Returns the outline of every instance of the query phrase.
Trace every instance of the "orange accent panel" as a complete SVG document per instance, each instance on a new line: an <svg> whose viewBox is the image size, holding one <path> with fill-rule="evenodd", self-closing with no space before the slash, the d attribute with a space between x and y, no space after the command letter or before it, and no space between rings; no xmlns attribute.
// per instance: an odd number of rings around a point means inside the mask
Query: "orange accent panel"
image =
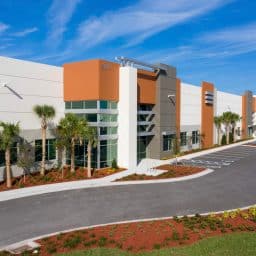
<svg viewBox="0 0 256 256"><path fill-rule="evenodd" d="M247 138L247 99L246 95L243 95L242 98L242 137L243 139Z"/></svg>
<svg viewBox="0 0 256 256"><path fill-rule="evenodd" d="M203 148L208 148L212 146L213 146L213 138L214 118L214 106L205 104L205 92L208 91L214 93L214 86L212 83L204 82L203 80L202 84L201 95L201 102L202 106L201 109L202 113L201 128L201 132L203 136L203 140L202 145Z"/></svg>
<svg viewBox="0 0 256 256"><path fill-rule="evenodd" d="M137 80L138 88L138 102L143 104L156 104L156 74L153 72L148 71L144 70L138 70Z"/></svg>
<svg viewBox="0 0 256 256"><path fill-rule="evenodd" d="M176 81L176 133L178 137L180 133L180 121L181 115L180 117L181 105L181 80L177 78Z"/></svg>
<svg viewBox="0 0 256 256"><path fill-rule="evenodd" d="M92 60L86 61L72 63L68 63L63 65L64 69L64 101L94 100L107 100L118 101L119 89L119 64L114 63L102 60Z"/></svg>
<svg viewBox="0 0 256 256"><path fill-rule="evenodd" d="M253 97L253 106L252 111L255 112L256 112L256 97Z"/></svg>

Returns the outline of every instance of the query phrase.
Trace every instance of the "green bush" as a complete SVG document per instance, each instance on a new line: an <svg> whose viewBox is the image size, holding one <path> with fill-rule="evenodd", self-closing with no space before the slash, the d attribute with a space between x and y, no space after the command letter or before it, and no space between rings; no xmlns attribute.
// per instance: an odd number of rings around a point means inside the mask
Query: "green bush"
<svg viewBox="0 0 256 256"><path fill-rule="evenodd" d="M113 159L112 162L111 166L113 170L114 168L114 170L118 169L118 167L116 159Z"/></svg>
<svg viewBox="0 0 256 256"><path fill-rule="evenodd" d="M227 143L227 139L225 133L222 137L221 141L221 145L226 145Z"/></svg>
<svg viewBox="0 0 256 256"><path fill-rule="evenodd" d="M107 242L107 238L105 237L100 237L98 242L98 246L101 247L102 247L106 246Z"/></svg>
<svg viewBox="0 0 256 256"><path fill-rule="evenodd" d="M69 238L66 240L65 241L63 246L67 248L73 249L74 248L81 243L81 237L79 236L75 236L70 238Z"/></svg>

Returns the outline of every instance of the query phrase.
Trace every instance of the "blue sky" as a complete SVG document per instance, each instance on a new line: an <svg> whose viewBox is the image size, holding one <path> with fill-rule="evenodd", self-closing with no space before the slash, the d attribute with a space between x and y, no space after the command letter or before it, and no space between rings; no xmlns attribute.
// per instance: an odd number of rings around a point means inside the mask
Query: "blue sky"
<svg viewBox="0 0 256 256"><path fill-rule="evenodd" d="M246 89L250 89L256 94L256 21L255 15L256 1L252 0L141 0L134 1L128 0L27 0L0 0L0 55L56 65L61 65L66 62L98 58L114 60L116 56L124 56L134 58L152 63L160 62L169 64L177 67L178 76L185 82L200 85L202 80L212 82L221 90L240 94Z"/></svg>

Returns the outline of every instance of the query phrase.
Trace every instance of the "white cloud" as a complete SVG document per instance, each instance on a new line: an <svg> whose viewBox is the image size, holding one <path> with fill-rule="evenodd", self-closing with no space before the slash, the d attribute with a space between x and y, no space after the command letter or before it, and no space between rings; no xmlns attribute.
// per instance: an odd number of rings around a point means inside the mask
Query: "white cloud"
<svg viewBox="0 0 256 256"><path fill-rule="evenodd" d="M215 51L216 56L222 56L222 57L238 55L256 51L256 23L247 24L242 26L232 27L217 31L213 31L204 35L199 37L197 41L202 43L203 45L207 45L214 53Z"/></svg>
<svg viewBox="0 0 256 256"><path fill-rule="evenodd" d="M5 24L0 22L0 33L2 33L6 31L9 27L9 25Z"/></svg>
<svg viewBox="0 0 256 256"><path fill-rule="evenodd" d="M198 16L202 15L232 1L230 0L213 0L209 1L201 0L183 0L175 1L157 0L159 1L151 0L140 0L138 3L128 7L114 11L105 13L101 16L97 17L92 17L81 23L78 29L78 34L76 38L72 43L76 46L81 44L85 47L89 47L118 38L123 38L127 41L127 45L130 46L141 42L151 36L178 24L186 22Z"/></svg>
<svg viewBox="0 0 256 256"><path fill-rule="evenodd" d="M27 36L27 35L38 31L38 28L37 27L33 27L31 28L25 29L22 31L17 32L13 33L12 32L12 36L18 37L22 37Z"/></svg>
<svg viewBox="0 0 256 256"><path fill-rule="evenodd" d="M48 35L47 40L48 45L53 46L58 46L62 39L65 32L66 31L68 22L69 22L73 15L77 6L81 1L82 0L53 0L52 4L48 12L47 17L49 25L49 31Z"/></svg>

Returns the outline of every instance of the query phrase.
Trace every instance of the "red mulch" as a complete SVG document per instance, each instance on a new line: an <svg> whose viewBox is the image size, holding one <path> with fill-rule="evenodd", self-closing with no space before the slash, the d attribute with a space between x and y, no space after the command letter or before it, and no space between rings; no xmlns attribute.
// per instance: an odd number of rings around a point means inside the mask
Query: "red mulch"
<svg viewBox="0 0 256 256"><path fill-rule="evenodd" d="M154 180L172 178L181 177L190 175L198 173L204 170L205 170L205 168L195 167L190 166L170 165L163 165L158 167L155 169L164 170L168 171L157 176L150 176L142 174L135 174L129 175L120 179L116 180L117 181L125 181L144 180Z"/></svg>
<svg viewBox="0 0 256 256"><path fill-rule="evenodd" d="M180 219L173 219L154 221L131 223L116 225L112 225L67 233L40 240L38 241L41 245L40 254L44 256L49 255L53 251L60 253L77 250L84 250L90 248L100 247L117 248L134 252L178 246L191 244L199 240L207 237L221 235L227 233L249 231L256 232L256 219L251 216L249 219L242 218L240 213L234 218L220 218L221 215L215 216L199 216L191 218L184 217ZM73 244L69 243L72 239L78 242ZM243 211L247 213L249 211Z"/></svg>
<svg viewBox="0 0 256 256"><path fill-rule="evenodd" d="M71 173L69 167L64 167L63 170L63 176L62 178L62 173L60 169L55 169L47 170L45 176L41 176L39 172L28 175L26 175L25 180L25 182L23 176L17 177L12 179L12 188L8 189L6 186L6 182L4 182L0 183L0 191L2 191L21 188L41 185L57 183L72 181L81 180L101 178L122 171L126 169L120 168L115 170L110 168L99 169L92 171L92 177L88 179L87 173L87 169L85 168L76 168L76 169L75 173Z"/></svg>

